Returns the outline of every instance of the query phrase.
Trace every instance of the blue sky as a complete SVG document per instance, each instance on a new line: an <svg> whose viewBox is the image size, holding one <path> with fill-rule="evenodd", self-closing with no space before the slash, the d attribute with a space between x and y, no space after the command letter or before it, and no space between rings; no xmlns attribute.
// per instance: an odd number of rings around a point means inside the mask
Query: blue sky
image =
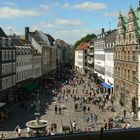
<svg viewBox="0 0 140 140"><path fill-rule="evenodd" d="M125 15L127 14L131 4L134 9L136 9L138 5L138 0L0 0L0 25L4 30L8 34L12 34L14 33L24 35L24 27L29 26L32 31L37 30L43 31L43 32L51 34L55 39L58 38L62 39L68 43L73 43L77 40L89 33L93 33L97 34L101 32L101 28L105 28L105 30L117 28L117 24L118 14L120 10Z"/></svg>

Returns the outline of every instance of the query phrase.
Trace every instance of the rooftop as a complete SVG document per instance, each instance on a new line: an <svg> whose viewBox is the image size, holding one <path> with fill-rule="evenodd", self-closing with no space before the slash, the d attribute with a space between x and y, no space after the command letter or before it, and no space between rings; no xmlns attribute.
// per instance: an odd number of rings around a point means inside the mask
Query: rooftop
<svg viewBox="0 0 140 140"><path fill-rule="evenodd" d="M90 48L89 47L89 43L83 42L75 49L78 50L82 50Z"/></svg>
<svg viewBox="0 0 140 140"><path fill-rule="evenodd" d="M0 37L7 37L7 36L1 27L0 28Z"/></svg>

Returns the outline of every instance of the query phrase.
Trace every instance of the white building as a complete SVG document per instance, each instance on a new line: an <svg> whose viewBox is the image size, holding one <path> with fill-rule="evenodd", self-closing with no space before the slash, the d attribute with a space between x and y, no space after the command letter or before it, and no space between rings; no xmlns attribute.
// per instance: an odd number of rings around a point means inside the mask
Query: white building
<svg viewBox="0 0 140 140"><path fill-rule="evenodd" d="M104 29L102 29L102 33L98 35L96 40L94 42L94 72L97 76L96 82L99 83L100 83L104 82L105 78L105 50L104 52L105 44L105 37L107 34L108 33L104 32Z"/></svg>
<svg viewBox="0 0 140 140"><path fill-rule="evenodd" d="M75 51L75 68L78 72L79 70L79 73L84 74L86 73L86 69L85 68L87 65L87 50L89 46L89 44L87 43L81 43L77 49Z"/></svg>
<svg viewBox="0 0 140 140"><path fill-rule="evenodd" d="M105 41L106 45L104 50L105 52L105 83L106 83L112 87L114 86L114 52L115 42L116 34L116 30L114 30L106 37Z"/></svg>

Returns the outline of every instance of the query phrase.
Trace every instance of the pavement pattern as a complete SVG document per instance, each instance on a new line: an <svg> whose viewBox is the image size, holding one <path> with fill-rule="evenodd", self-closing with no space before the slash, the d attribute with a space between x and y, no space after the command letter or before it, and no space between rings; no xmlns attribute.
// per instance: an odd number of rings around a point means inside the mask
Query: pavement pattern
<svg viewBox="0 0 140 140"><path fill-rule="evenodd" d="M47 120L49 124L48 126L49 128L52 123L57 123L57 133L62 133L62 125L70 126L70 122L71 122L75 121L77 125L76 124L76 129L80 129L83 130L86 128L90 127L92 131L96 131L100 130L100 128L104 126L104 120L108 120L109 117L113 117L117 114L115 113L119 113L123 114L124 107L123 109L123 107L119 105L118 101L114 101L114 105L116 112L112 112L108 110L100 111L98 110L98 106L95 105L87 102L86 106L90 106L90 112L92 113L96 113L98 120L96 124L96 125L87 122L87 114L83 114L82 110L75 111L74 105L74 101L69 94L68 101L61 102L62 105L63 103L66 107L66 109L62 110L62 114L55 114L54 107L56 103L57 99L57 97L52 94L45 93L41 93L40 98L40 102L47 103L49 104L49 109L45 109L45 110L41 115L41 119ZM20 125L21 131L21 135L24 137L28 136L26 129L26 122L35 119L34 112L35 114L35 110L29 110L21 109L19 106L20 102L10 106L9 109L11 113L9 117L5 122L0 124L0 134L4 134L5 139L11 138L15 138L16 136L15 128L17 124ZM130 122L133 128L135 127L139 127L140 125L140 121L135 121L130 118L130 113L128 112L127 111L126 120ZM86 77L84 77L85 84L86 83L90 81L90 86L84 89L90 91L90 87L94 87L94 83L93 83ZM77 85L77 94L82 94L83 84L79 85ZM26 105L30 105L35 100L31 99L31 100L24 101ZM74 88L69 85L64 85L63 89L70 88L70 89ZM111 105L109 101L106 106Z"/></svg>

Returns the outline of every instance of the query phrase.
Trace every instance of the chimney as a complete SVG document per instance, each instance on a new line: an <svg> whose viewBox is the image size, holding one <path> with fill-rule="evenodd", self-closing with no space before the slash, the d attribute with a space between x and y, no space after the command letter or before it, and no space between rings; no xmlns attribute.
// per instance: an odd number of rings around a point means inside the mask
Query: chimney
<svg viewBox="0 0 140 140"><path fill-rule="evenodd" d="M28 39L29 27L25 27L25 38L28 42Z"/></svg>
<svg viewBox="0 0 140 140"><path fill-rule="evenodd" d="M104 34L104 28L102 28L102 34Z"/></svg>

